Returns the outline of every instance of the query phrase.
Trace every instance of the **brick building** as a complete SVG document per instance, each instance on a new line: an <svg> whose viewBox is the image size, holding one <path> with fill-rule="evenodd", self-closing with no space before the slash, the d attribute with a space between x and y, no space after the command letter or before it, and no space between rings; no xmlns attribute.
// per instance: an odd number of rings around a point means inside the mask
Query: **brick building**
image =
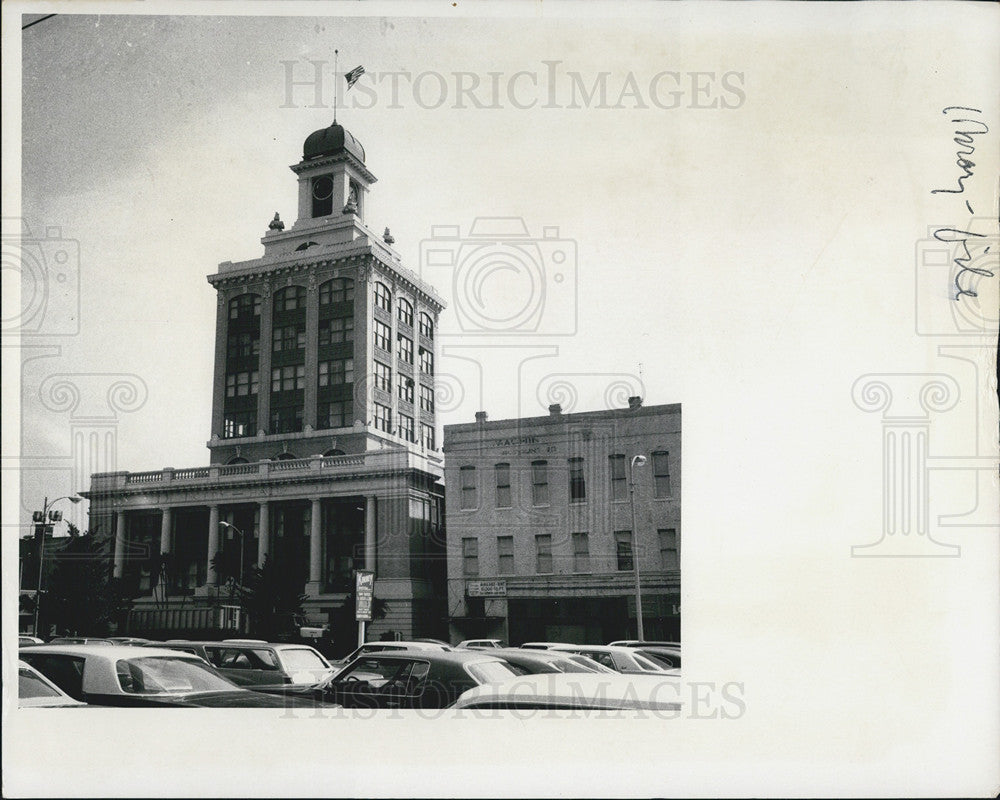
<svg viewBox="0 0 1000 800"><path fill-rule="evenodd" d="M494 637L516 644L533 639L597 643L636 636L633 554L639 557L645 638L680 640L680 539L681 405L642 406L640 398L632 398L628 409L563 414L556 404L548 416L492 421L481 411L474 423L445 426L448 575L448 609L451 639ZM634 473L635 526L630 492L630 472Z"/></svg>
<svg viewBox="0 0 1000 800"><path fill-rule="evenodd" d="M435 436L434 391L435 330L444 304L432 287L402 265L387 228L381 236L366 226L366 198L376 179L366 164L364 148L337 123L306 138L301 161L291 167L298 180L298 218L287 231L276 213L262 239L264 256L248 261L223 263L208 279L218 296L209 466L138 473L120 472L92 475L90 527L115 534L114 572L141 594L130 623L134 633L210 635L236 623L223 612L227 594L211 564L219 551L246 567L267 557L294 576L304 591L310 623L324 624L351 588L354 568L376 570L376 596L389 602L389 617L371 627L369 639L389 629L408 637L441 635L445 627L442 515L442 461ZM161 578L150 565L158 559L171 565Z"/></svg>

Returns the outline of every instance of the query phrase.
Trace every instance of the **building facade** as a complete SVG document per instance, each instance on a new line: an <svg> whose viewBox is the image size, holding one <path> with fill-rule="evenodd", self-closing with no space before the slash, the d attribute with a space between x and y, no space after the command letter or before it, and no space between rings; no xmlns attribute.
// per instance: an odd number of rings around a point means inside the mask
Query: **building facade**
<svg viewBox="0 0 1000 800"><path fill-rule="evenodd" d="M551 406L549 416L492 421L481 411L474 423L445 426L449 633L453 639L500 638L514 645L533 640L602 643L637 636L634 559L638 558L645 639L680 641L680 584L681 408L679 404L643 407L640 398L631 398L628 409L563 414L558 404Z"/></svg>
<svg viewBox="0 0 1000 800"><path fill-rule="evenodd" d="M243 572L267 558L308 595L305 606L310 624L328 623L353 587L353 570L364 568L376 571L376 597L388 603L388 616L370 628L370 639L390 630L407 637L440 635L445 626L442 459L436 440L434 397L435 330L444 303L431 286L402 264L387 227L381 236L366 226L366 198L376 179L366 165L364 149L352 134L336 123L307 137L301 161L291 167L298 181L298 215L288 231L276 213L262 239L264 256L248 261L223 263L207 279L218 295L209 466L136 473L95 473L89 490L91 527L115 534L114 571L140 594L130 625L134 633L218 632L238 626L215 557Z"/></svg>

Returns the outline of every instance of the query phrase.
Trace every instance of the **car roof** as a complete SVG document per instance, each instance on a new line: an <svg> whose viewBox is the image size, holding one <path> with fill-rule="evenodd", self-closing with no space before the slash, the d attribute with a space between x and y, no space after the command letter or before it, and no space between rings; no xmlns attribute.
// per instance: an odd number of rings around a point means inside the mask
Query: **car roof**
<svg viewBox="0 0 1000 800"><path fill-rule="evenodd" d="M116 660L127 658L151 657L157 655L193 659L200 662L199 658L190 654L167 648L156 648L145 646L128 645L109 647L100 645L78 644L46 644L33 646L29 649L32 656L36 653L48 653L61 655L103 657L109 660Z"/></svg>
<svg viewBox="0 0 1000 800"><path fill-rule="evenodd" d="M634 648L606 645L587 645L565 644L556 644L550 649L558 651L570 650L576 652L590 652L619 653L633 653Z"/></svg>
<svg viewBox="0 0 1000 800"><path fill-rule="evenodd" d="M390 640L392 641L374 641L366 642L360 647L373 646L404 649L414 649L436 651L444 652L454 650L451 646L435 642L414 640L410 641Z"/></svg>
<svg viewBox="0 0 1000 800"><path fill-rule="evenodd" d="M484 684L468 690L460 696L453 707L461 707L477 699L489 699L497 702L512 701L563 702L584 707L590 702L604 701L630 703L634 708L636 704L653 704L656 708L679 709L682 688L677 676L637 675L614 675L602 673L540 673L503 681Z"/></svg>
<svg viewBox="0 0 1000 800"><path fill-rule="evenodd" d="M481 651L453 650L432 650L410 651L385 651L359 656L356 660L363 658L382 658L402 660L417 658L444 663L470 663L486 661L498 661L502 662L502 658L497 657L490 653L485 653Z"/></svg>
<svg viewBox="0 0 1000 800"><path fill-rule="evenodd" d="M520 645L520 648L529 649L548 649L565 644L567 643L539 641L534 641L532 642L526 642Z"/></svg>
<svg viewBox="0 0 1000 800"><path fill-rule="evenodd" d="M494 648L488 651L488 654L498 656L505 659L507 656L516 657L520 657L549 662L565 659L570 654L565 652L560 651L533 649L525 649L513 647L506 647L504 648Z"/></svg>

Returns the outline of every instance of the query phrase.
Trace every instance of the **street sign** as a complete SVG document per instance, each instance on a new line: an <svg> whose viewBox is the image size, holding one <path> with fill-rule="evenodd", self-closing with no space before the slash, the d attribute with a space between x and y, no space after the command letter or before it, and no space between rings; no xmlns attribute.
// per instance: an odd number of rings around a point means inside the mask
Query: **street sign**
<svg viewBox="0 0 1000 800"><path fill-rule="evenodd" d="M356 582L355 592L356 604L356 621L372 621L373 591L374 593L374 571L358 570L355 572Z"/></svg>

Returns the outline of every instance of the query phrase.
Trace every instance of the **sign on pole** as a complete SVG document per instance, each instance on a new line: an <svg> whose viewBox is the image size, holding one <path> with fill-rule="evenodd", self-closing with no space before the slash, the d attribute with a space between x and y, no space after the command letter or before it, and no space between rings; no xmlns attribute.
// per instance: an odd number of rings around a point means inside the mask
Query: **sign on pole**
<svg viewBox="0 0 1000 800"><path fill-rule="evenodd" d="M355 572L356 584L355 590L356 606L356 621L372 621L373 591L374 593L374 572L366 570L358 570Z"/></svg>

